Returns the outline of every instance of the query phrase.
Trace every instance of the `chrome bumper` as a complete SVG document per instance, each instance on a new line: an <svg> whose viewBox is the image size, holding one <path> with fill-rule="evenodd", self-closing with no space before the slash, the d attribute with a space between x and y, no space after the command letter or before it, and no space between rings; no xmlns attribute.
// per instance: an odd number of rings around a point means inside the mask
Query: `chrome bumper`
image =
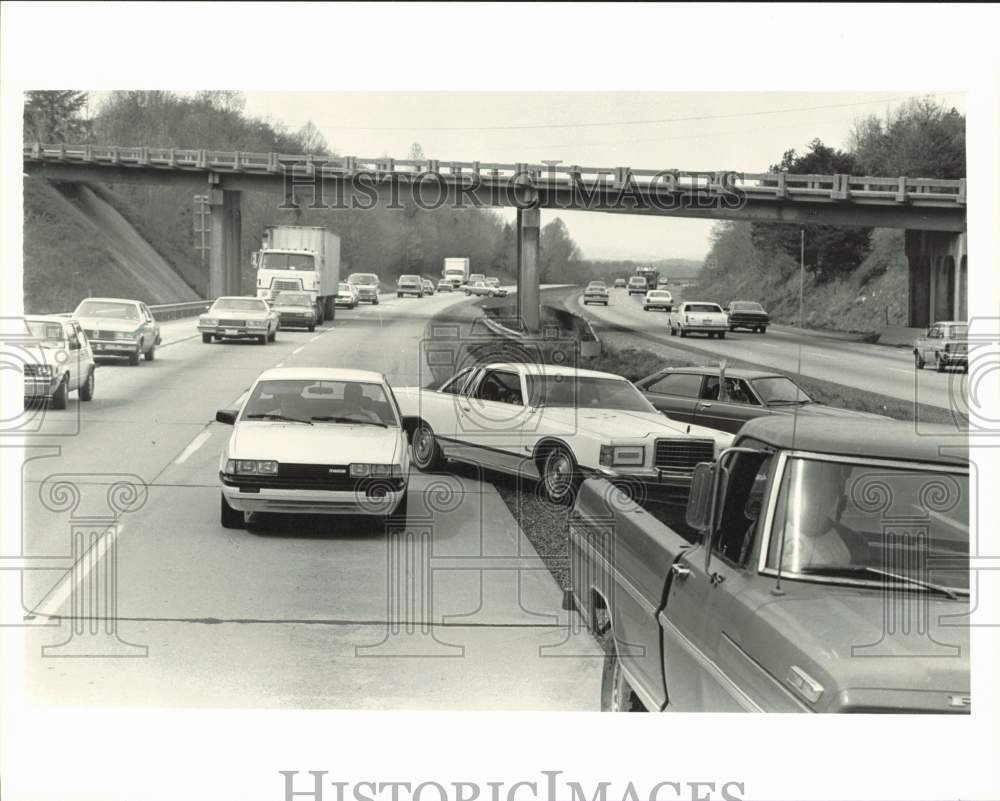
<svg viewBox="0 0 1000 801"><path fill-rule="evenodd" d="M139 352L140 346L139 342L96 340L89 340L94 355L109 355L128 356Z"/></svg>

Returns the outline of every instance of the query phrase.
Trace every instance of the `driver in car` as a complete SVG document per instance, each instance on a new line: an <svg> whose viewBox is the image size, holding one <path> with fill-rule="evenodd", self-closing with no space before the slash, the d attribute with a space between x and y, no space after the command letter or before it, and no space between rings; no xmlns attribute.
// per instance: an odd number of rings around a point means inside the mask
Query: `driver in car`
<svg viewBox="0 0 1000 801"><path fill-rule="evenodd" d="M365 407L365 400L362 388L358 383L347 383L344 388L343 409L340 416L378 424L383 422L377 413Z"/></svg>
<svg viewBox="0 0 1000 801"><path fill-rule="evenodd" d="M846 567L852 564L851 551L842 533L850 533L838 520L844 495L844 477L838 465L829 464L822 467L822 474L816 475L820 468L816 467L811 469L809 492L791 496L785 520L785 529L783 534L782 563L784 568L794 572L817 567Z"/></svg>

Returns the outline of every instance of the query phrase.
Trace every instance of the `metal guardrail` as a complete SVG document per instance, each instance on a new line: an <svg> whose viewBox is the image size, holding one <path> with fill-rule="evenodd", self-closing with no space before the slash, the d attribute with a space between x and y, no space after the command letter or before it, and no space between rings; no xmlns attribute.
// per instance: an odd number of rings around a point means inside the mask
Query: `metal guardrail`
<svg viewBox="0 0 1000 801"><path fill-rule="evenodd" d="M831 201L963 208L966 202L966 179L947 179L777 173L754 173L637 169L626 167L600 167L428 160L397 160L390 158L329 157L317 154L289 154L166 148L31 143L23 146L24 163L48 162L187 171L262 174L292 174L297 176L343 178L367 172L379 178L412 179L431 173L452 184L473 177L487 183L531 182L539 188L608 187L613 189L631 185L671 192L714 192L737 191L758 199L805 201Z"/></svg>
<svg viewBox="0 0 1000 801"><path fill-rule="evenodd" d="M147 305L156 320L167 320L195 316L200 314L208 309L214 301L210 300L200 300L194 301L170 304Z"/></svg>

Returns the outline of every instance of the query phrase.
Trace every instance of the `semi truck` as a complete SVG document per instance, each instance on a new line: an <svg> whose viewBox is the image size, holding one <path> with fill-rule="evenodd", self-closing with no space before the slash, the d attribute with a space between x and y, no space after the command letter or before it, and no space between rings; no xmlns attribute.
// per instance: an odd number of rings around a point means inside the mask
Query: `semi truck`
<svg viewBox="0 0 1000 801"><path fill-rule="evenodd" d="M260 251L253 254L253 263L257 270L257 296L269 301L282 291L299 291L308 293L314 302L318 323L334 319L336 299L340 277L340 237L323 227L315 226L275 225L265 227Z"/></svg>
<svg viewBox="0 0 1000 801"><path fill-rule="evenodd" d="M444 259L442 274L443 278L451 283L453 288L457 288L467 282L469 278L470 264L470 259L450 257Z"/></svg>

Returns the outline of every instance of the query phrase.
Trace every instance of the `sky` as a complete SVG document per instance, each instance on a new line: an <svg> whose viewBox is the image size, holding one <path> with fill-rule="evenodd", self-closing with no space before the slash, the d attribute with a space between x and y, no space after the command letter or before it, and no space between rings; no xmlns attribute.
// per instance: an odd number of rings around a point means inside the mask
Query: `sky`
<svg viewBox="0 0 1000 801"><path fill-rule="evenodd" d="M427 159L540 163L549 159L579 165L652 169L764 171L790 148L804 153L810 141L817 137L830 146L845 148L855 121L870 114L883 115L917 93L909 91L867 93L849 92L697 92L675 93L623 92L259 92L244 92L247 113L277 121L294 130L311 121L320 128L329 146L341 155L406 158L412 143L419 142ZM586 212L543 212L542 224L561 215L585 258L704 258L713 221L654 218ZM962 93L934 93L933 97L964 111ZM512 219L513 210L501 211Z"/></svg>

